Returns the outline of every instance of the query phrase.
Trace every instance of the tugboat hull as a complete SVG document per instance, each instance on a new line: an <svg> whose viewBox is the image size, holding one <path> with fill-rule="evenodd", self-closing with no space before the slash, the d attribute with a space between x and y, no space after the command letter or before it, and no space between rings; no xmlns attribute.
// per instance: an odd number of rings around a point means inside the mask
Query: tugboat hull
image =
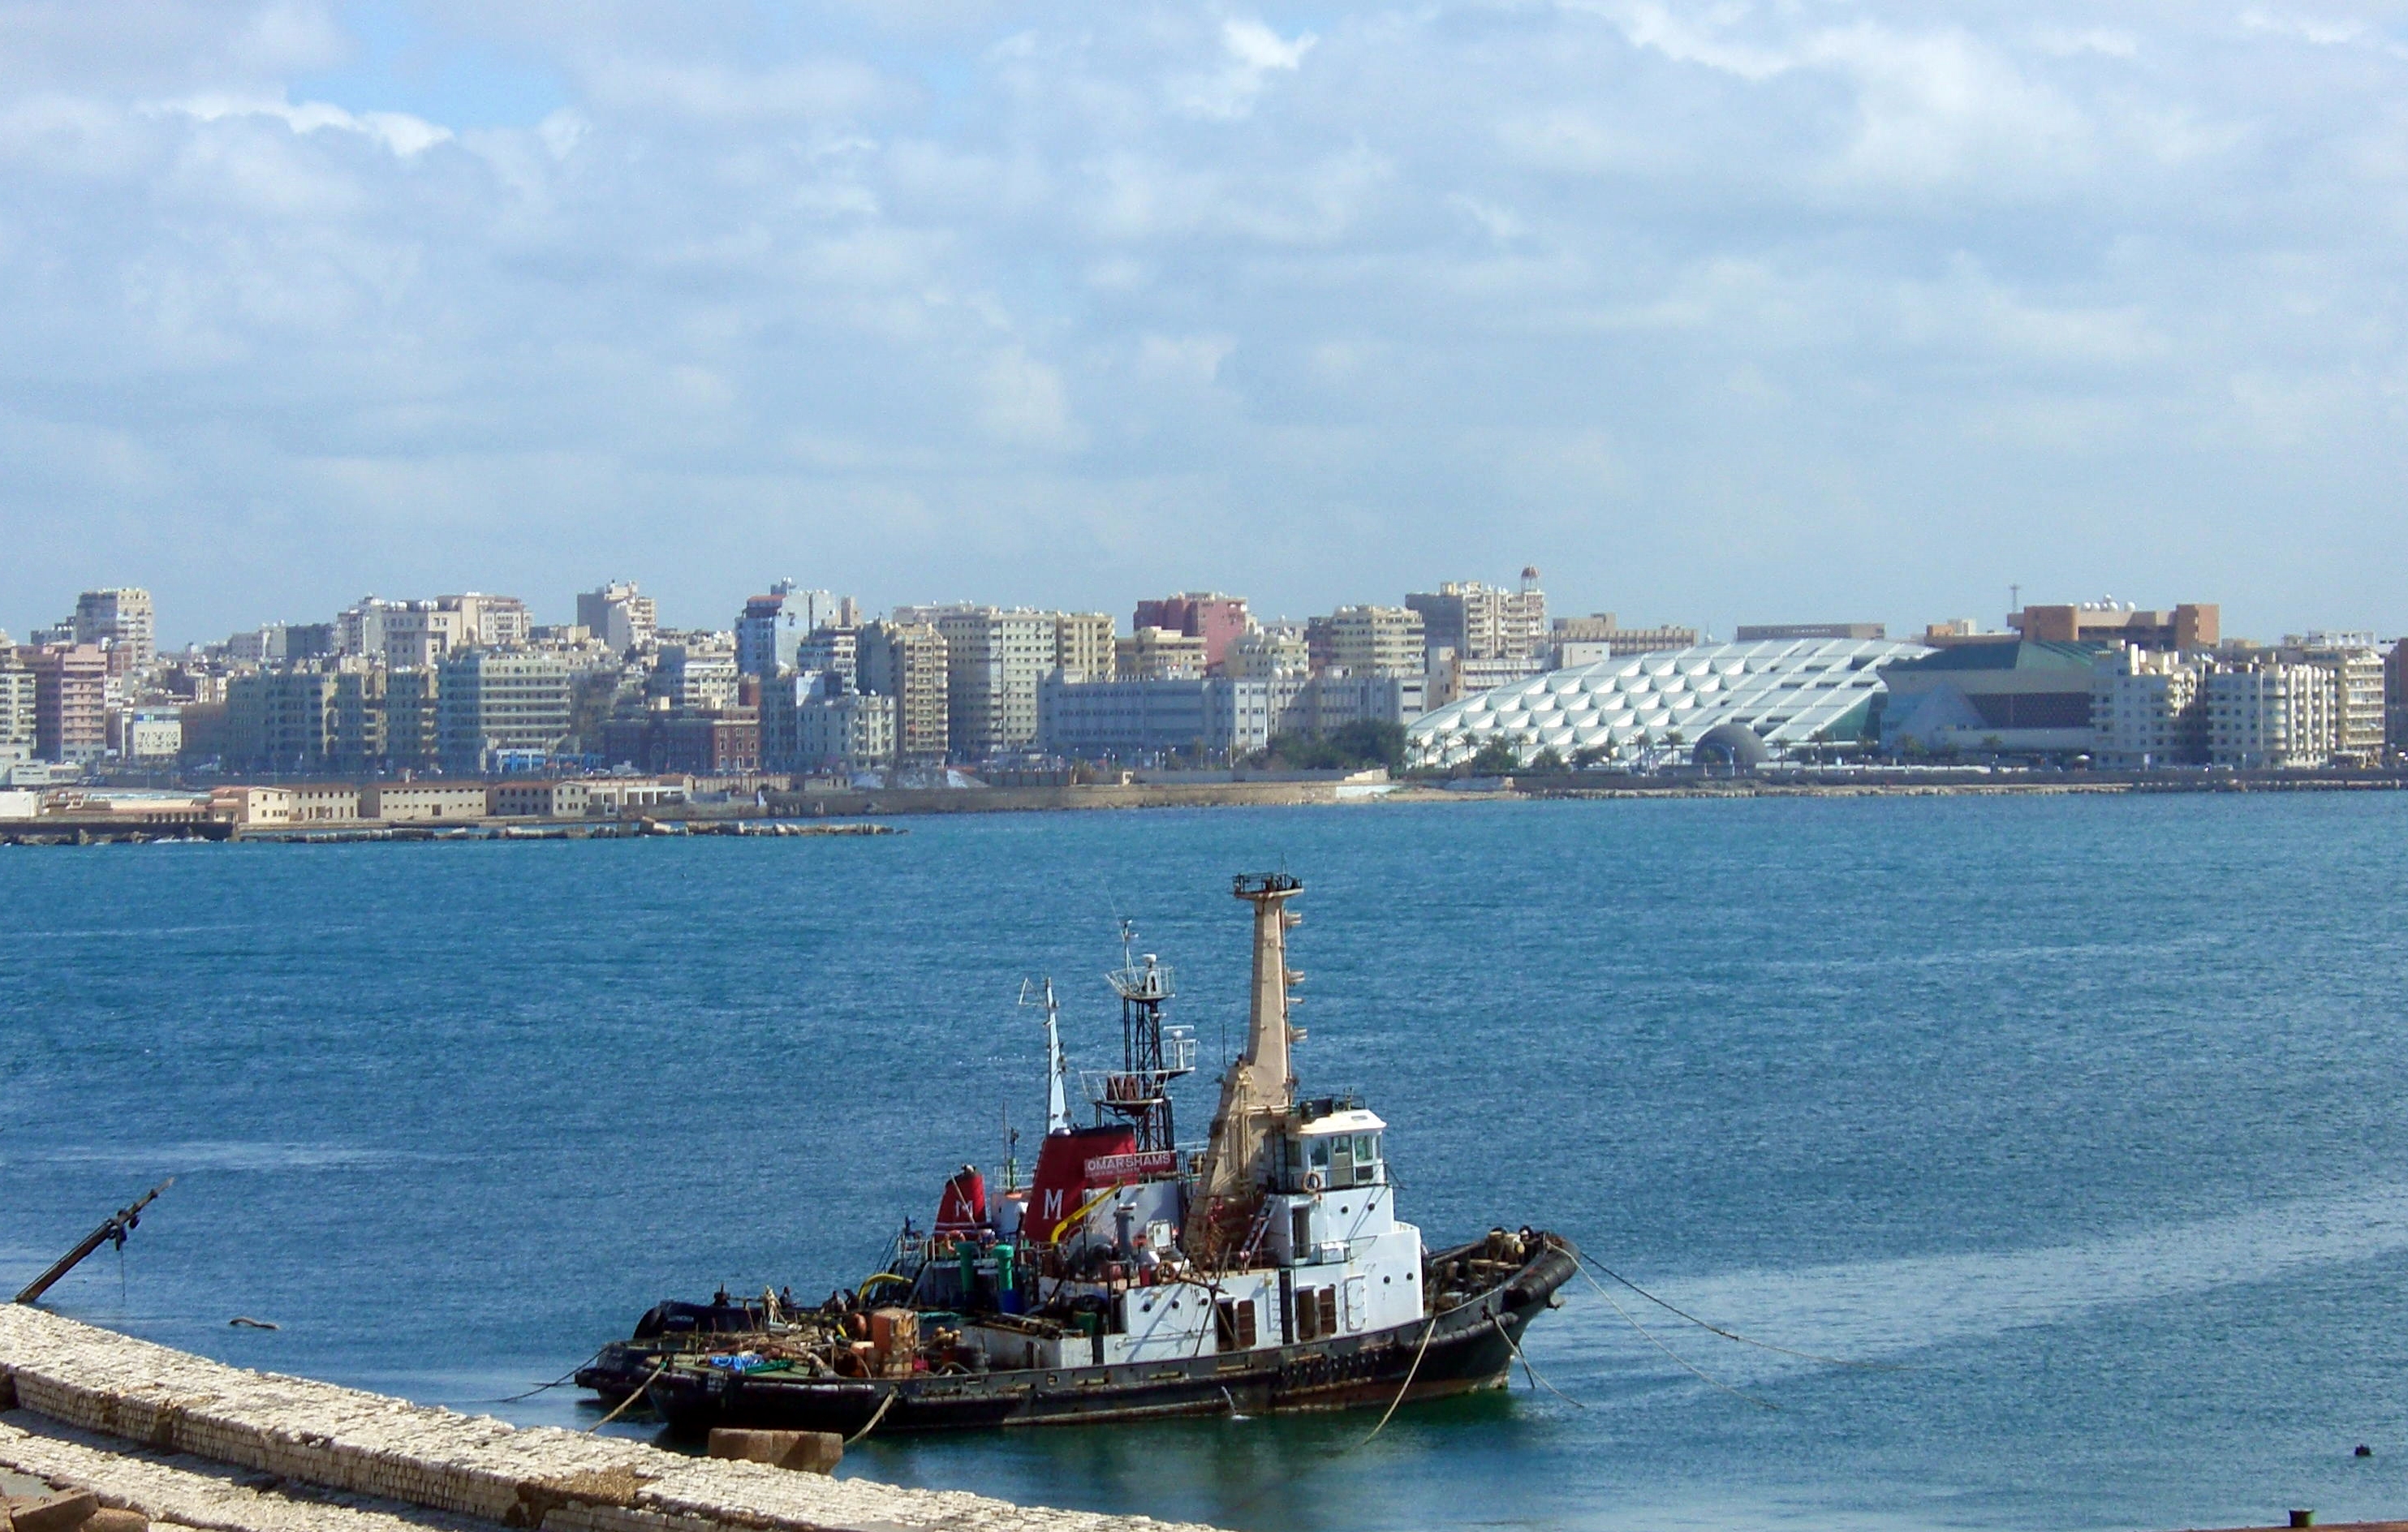
<svg viewBox="0 0 2408 1532"><path fill-rule="evenodd" d="M1537 1253L1508 1279L1428 1320L1354 1336L1331 1337L1306 1343L1122 1365L852 1380L673 1366L650 1384L649 1400L679 1435L699 1436L715 1427L814 1430L854 1436L874 1425L882 1434L1379 1406L1504 1386L1522 1331L1576 1270L1578 1252L1559 1237L1541 1237Z"/></svg>

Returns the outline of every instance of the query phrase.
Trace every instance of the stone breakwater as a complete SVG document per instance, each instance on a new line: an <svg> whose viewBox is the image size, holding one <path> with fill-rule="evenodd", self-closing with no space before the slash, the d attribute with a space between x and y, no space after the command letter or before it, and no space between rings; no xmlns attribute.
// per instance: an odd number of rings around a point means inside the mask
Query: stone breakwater
<svg viewBox="0 0 2408 1532"><path fill-rule="evenodd" d="M72 1481L165 1523L186 1520L176 1496L208 1497L202 1484L220 1485L219 1514L189 1524L238 1529L314 1524L226 1513L237 1486L194 1469L193 1458L296 1484L429 1510L489 1525L574 1532L894 1532L925 1527L933 1532L1208 1532L1146 1519L1025 1508L965 1493L909 1490L739 1462L692 1458L634 1441L548 1427L526 1428L322 1382L241 1369L20 1306L0 1307L0 1460L49 1478ZM401 1525L459 1525L436 1518Z"/></svg>

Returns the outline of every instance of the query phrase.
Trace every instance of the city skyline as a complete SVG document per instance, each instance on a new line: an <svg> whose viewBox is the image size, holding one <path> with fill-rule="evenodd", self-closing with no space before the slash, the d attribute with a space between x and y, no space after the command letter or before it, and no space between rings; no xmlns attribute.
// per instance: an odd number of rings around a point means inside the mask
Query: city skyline
<svg viewBox="0 0 2408 1532"><path fill-rule="evenodd" d="M1125 591L1243 589L1263 611L1301 613L1455 569L1543 567L1563 604L1725 629L1746 621L1997 619L2012 581L2069 597L2221 591L2236 629L2408 628L2401 380L2408 372L2396 254L2407 62L2393 24L2291 10L1642 6L1375 9L766 7L551 11L449 3L151 5L138 29L37 0L0 14L0 622L49 623L48 593L124 582L158 590L169 642L337 608L368 590L519 590L539 604L617 571L690 623L785 574L885 605L972 594L1083 610Z"/></svg>

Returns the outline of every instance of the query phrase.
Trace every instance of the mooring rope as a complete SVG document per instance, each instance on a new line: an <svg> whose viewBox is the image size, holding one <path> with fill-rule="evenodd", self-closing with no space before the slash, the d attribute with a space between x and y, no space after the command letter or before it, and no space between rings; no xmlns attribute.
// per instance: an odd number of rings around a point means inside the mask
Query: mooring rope
<svg viewBox="0 0 2408 1532"><path fill-rule="evenodd" d="M1715 1378L1688 1361L1650 1332L1615 1300L1609 1291L1584 1271L1584 1275L1597 1289L1603 1299L1640 1334L1683 1367L1716 1388L1767 1410L1779 1410L1779 1406L1741 1390Z"/></svg>
<svg viewBox="0 0 2408 1532"><path fill-rule="evenodd" d="M666 1370L671 1359L665 1357L647 1379L592 1427L588 1428L585 1434L594 1434L615 1420L638 1400L643 1398L648 1389Z"/></svg>
<svg viewBox="0 0 2408 1532"><path fill-rule="evenodd" d="M1689 1323L1730 1340L1784 1354L1830 1365L1871 1370L1899 1371L1917 1370L1909 1365L1878 1363L1835 1357L1796 1350L1738 1334L1693 1315L1649 1292L1584 1253L1581 1260L1642 1297Z"/></svg>
<svg viewBox="0 0 2408 1532"><path fill-rule="evenodd" d="M878 1425L899 1394L899 1387L886 1395L867 1424L856 1433L846 1439L844 1445L849 1447L866 1439Z"/></svg>
<svg viewBox="0 0 2408 1532"><path fill-rule="evenodd" d="M1519 1360L1534 1385L1543 1387L1558 1397L1579 1409L1585 1410L1587 1405L1567 1395L1541 1376L1519 1346L1515 1339L1498 1315L1492 1314L1489 1319L1502 1338L1506 1339L1515 1358Z"/></svg>
<svg viewBox="0 0 2408 1532"><path fill-rule="evenodd" d="M604 1353L599 1351L560 1378L519 1394L488 1401L492 1403L507 1403L517 1402L567 1382Z"/></svg>
<svg viewBox="0 0 2408 1532"><path fill-rule="evenodd" d="M1428 1322L1420 1344L1402 1385L1377 1425L1355 1447L1366 1446L1379 1435L1408 1394L1434 1334L1439 1316L1434 1312Z"/></svg>

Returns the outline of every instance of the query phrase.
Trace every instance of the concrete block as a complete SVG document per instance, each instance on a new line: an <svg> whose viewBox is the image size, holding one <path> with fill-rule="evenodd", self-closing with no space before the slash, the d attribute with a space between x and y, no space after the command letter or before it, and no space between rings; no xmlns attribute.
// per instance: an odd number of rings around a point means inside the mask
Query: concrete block
<svg viewBox="0 0 2408 1532"><path fill-rule="evenodd" d="M834 1433L714 1427L709 1435L708 1456L762 1463L777 1468L820 1473L832 1473L842 1458L843 1438Z"/></svg>
<svg viewBox="0 0 2408 1532"><path fill-rule="evenodd" d="M103 1508L80 1525L79 1532L149 1532L150 1519L141 1512L128 1509Z"/></svg>
<svg viewBox="0 0 2408 1532"><path fill-rule="evenodd" d="M84 1525L100 1509L96 1496L91 1492L63 1492L30 1501L11 1502L9 1511L13 1532L71 1532Z"/></svg>

